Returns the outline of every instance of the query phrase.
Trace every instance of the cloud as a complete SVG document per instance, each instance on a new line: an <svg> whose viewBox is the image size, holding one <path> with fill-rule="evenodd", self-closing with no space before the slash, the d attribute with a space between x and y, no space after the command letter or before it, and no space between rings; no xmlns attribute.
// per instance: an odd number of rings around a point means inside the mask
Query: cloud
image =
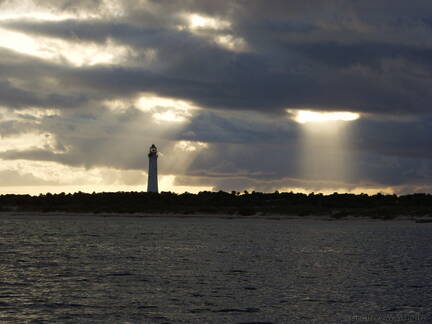
<svg viewBox="0 0 432 324"><path fill-rule="evenodd" d="M140 91L152 91L161 95L191 100L203 106L215 109L235 110L278 111L288 108L310 107L325 110L341 109L386 114L392 114L396 111L402 114L427 113L425 106L431 99L429 95L431 63L431 46L427 43L409 41L419 34L419 27L426 34L428 30L420 11L417 18L414 11L408 22L387 17L380 6L372 19L364 14L364 8L353 3L343 4L336 0L317 4L312 8L296 1L274 2L270 6L259 1L252 1L247 7L230 5L223 1L218 5L201 5L194 1L172 4L151 2L133 7L137 12L127 11L126 15L114 21L100 19L55 21L7 21L3 26L27 33L59 38L75 42L79 41L103 44L111 39L132 49L134 54L120 68L97 67L86 69L63 71L62 80L71 87L77 78L82 86L103 91L133 95ZM175 28L185 12L198 12L215 16L225 13L228 19L233 21L232 35L244 39L251 51L244 53L233 53L193 33ZM157 15L162 14L162 24L137 23L132 19L134 14ZM403 39L395 39L393 35L402 25L405 32ZM344 13L334 19L328 7L336 9L336 5L342 7L336 12ZM402 14L400 5L395 8L395 14ZM276 14L275 19L270 20L268 14ZM175 4L180 10L174 11ZM81 87L75 90L86 91ZM389 19L377 20L384 17Z"/></svg>
<svg viewBox="0 0 432 324"><path fill-rule="evenodd" d="M60 107L65 108L76 107L86 102L84 97L77 95L64 95L53 93L44 94L36 93L14 87L8 82L0 82L0 105L13 108L39 107L43 108L50 107Z"/></svg>
<svg viewBox="0 0 432 324"><path fill-rule="evenodd" d="M160 173L176 176L179 184L212 186L225 189L246 187L267 190L290 187L312 190L330 188L391 187L401 191L426 187L431 175L431 129L432 76L431 3L426 1L384 0L371 6L369 2L332 0L310 3L298 0L246 1L175 0L171 1L135 0L40 0L32 2L1 1L0 29L24 36L38 47L31 50L22 44L2 44L9 49L0 48L0 105L4 111L0 124L0 135L6 138L23 138L32 134L49 134L50 140L39 145L20 146L11 141L0 155L6 161L17 160L55 162L71 167L108 168L137 171L147 167L146 149L154 142L162 149ZM286 113L287 109L358 112L362 118L349 124L349 146L340 149L342 155L350 156L353 164L352 173L345 179L336 176L337 172L311 177L301 171L305 130ZM140 98L166 98L147 109L139 105ZM133 172L127 183L142 178ZM182 109L185 102L195 109ZM32 108L42 113L28 113Z"/></svg>
<svg viewBox="0 0 432 324"><path fill-rule="evenodd" d="M0 121L0 137L10 137L33 131L34 131L35 127L34 123L28 122L24 122L12 120L7 120L9 121Z"/></svg>
<svg viewBox="0 0 432 324"><path fill-rule="evenodd" d="M58 183L51 181L46 181L28 173L19 173L18 171L10 170L0 170L0 186L38 186L51 185L55 185Z"/></svg>
<svg viewBox="0 0 432 324"><path fill-rule="evenodd" d="M156 123L149 114L133 108L122 111L112 111L108 109L93 110L93 114L72 113L62 116L45 115L36 120L39 132L54 134L53 140L37 148L32 147L16 150L12 148L0 153L1 159L55 162L74 167L84 167L90 169L103 167L121 170L145 170L147 166L146 149L153 142L157 143L163 153L160 159L160 174L174 174L178 176L177 185L191 185L210 186L226 190L239 190L242 185L246 188L271 191L282 188L306 188L317 191L327 188L347 188L414 185L426 185L432 175L432 162L430 137L426 136L430 127L430 120L393 120L361 119L351 123L349 147L340 147L339 152L353 157L352 166L353 172L343 179L322 166L321 174L306 175L301 173L304 156L302 144L305 136L301 125L289 120L289 114L277 121L271 116L243 113L230 114L201 111L188 122L173 129L173 123L162 124L157 127L167 129L159 134L155 133ZM315 141L321 153L332 152L318 136ZM181 149L192 146L196 149ZM388 133L392 136L381 136ZM317 156L318 160L325 157Z"/></svg>

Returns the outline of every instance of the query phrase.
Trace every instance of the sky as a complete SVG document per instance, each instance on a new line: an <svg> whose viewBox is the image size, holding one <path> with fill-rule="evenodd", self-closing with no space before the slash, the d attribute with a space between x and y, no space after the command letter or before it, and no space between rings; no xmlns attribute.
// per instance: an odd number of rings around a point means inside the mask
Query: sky
<svg viewBox="0 0 432 324"><path fill-rule="evenodd" d="M432 192L432 2L428 0L217 0L0 0L0 193L18 193L126 191L146 191L149 146L154 143L159 149L159 188L164 191L191 192L207 190L323 192L384 193Z"/></svg>

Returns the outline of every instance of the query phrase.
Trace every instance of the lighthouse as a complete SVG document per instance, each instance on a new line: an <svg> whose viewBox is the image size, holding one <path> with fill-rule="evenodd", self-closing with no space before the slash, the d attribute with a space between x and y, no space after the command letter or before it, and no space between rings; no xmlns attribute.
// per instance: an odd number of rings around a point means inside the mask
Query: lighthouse
<svg viewBox="0 0 432 324"><path fill-rule="evenodd" d="M147 192L149 192L158 193L158 189L157 168L157 161L158 155L156 146L153 143L149 151L148 155L149 159L148 178L148 183Z"/></svg>

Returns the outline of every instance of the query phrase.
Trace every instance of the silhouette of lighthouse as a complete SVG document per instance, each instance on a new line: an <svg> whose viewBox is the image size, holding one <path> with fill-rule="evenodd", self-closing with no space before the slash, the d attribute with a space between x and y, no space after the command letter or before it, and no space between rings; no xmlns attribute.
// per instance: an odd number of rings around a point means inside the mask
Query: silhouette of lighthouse
<svg viewBox="0 0 432 324"><path fill-rule="evenodd" d="M149 158L148 180L148 184L147 191L148 192L158 193L158 189L157 168L157 161L158 155L156 146L153 143L150 148L148 156Z"/></svg>

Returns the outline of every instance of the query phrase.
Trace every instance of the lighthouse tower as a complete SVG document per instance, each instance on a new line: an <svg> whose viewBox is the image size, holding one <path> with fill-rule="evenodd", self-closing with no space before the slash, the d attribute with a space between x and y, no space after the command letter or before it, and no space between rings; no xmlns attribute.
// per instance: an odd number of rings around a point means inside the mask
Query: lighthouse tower
<svg viewBox="0 0 432 324"><path fill-rule="evenodd" d="M148 180L148 184L147 191L148 192L158 193L158 189L157 168L157 161L158 155L156 146L153 143L150 148L148 156L149 158Z"/></svg>

